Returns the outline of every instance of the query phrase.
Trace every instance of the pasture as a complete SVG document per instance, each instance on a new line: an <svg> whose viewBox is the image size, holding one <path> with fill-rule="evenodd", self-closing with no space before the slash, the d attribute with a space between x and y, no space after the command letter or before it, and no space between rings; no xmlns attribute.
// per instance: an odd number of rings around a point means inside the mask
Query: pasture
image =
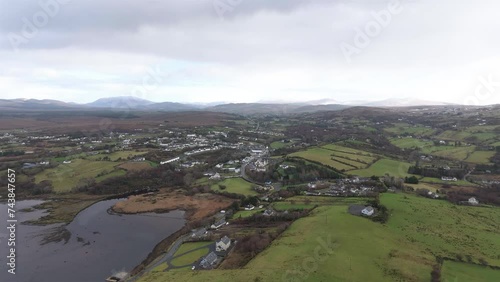
<svg viewBox="0 0 500 282"><path fill-rule="evenodd" d="M211 189L216 191L240 194L248 196L253 196L259 194L254 190L252 188L253 184L241 178L229 178L211 186ZM226 188L221 190L220 185L226 186Z"/></svg>
<svg viewBox="0 0 500 282"><path fill-rule="evenodd" d="M415 148L419 148L422 149L425 147L433 146L433 142L431 141L424 141L419 139L413 138L395 138L390 140L391 143L396 146L403 149Z"/></svg>
<svg viewBox="0 0 500 282"><path fill-rule="evenodd" d="M451 281L449 282L458 281L476 282L491 281L500 281L500 270L494 270L488 267L477 265L470 264L451 261L445 261L442 268L442 281Z"/></svg>
<svg viewBox="0 0 500 282"><path fill-rule="evenodd" d="M80 159L76 159L69 164L61 164L54 168L45 170L39 173L35 177L35 182L40 183L41 181L48 180L52 181L53 187L55 192L68 192L79 183L80 179L89 178L96 179L96 181L101 181L108 178L124 174L114 167L118 165L114 162L100 161L92 161Z"/></svg>
<svg viewBox="0 0 500 282"><path fill-rule="evenodd" d="M452 257L460 253L470 255L473 262L481 258L496 266L500 265L497 255L500 243L497 239L500 225L495 219L500 216L500 209L459 206L455 206L448 202L417 197L409 194L383 194L380 201L391 211L391 216L387 224L383 225L364 218L350 215L347 211L348 204L334 205L334 199L330 200L319 197L309 197L313 202L315 198L326 204L331 201L333 205L324 205L317 208L309 216L295 221L278 239L241 269L205 271L201 276L199 272L173 272L151 273L140 279L141 282L168 281L281 281L430 281L432 268L436 263L436 255ZM457 270L463 270L467 276L458 277L475 277L496 278L500 272L487 269L484 273L470 264ZM456 270L450 269L447 261L443 269L445 277L452 277L458 275ZM480 281L497 281L484 279Z"/></svg>
<svg viewBox="0 0 500 282"><path fill-rule="evenodd" d="M491 164L490 158L494 156L497 153L494 151L476 151L472 153L465 161L474 163L483 164Z"/></svg>
<svg viewBox="0 0 500 282"><path fill-rule="evenodd" d="M179 249L177 250L171 263L174 266L179 267L189 265L194 263L202 257L207 255L209 252L208 246L214 242L191 242L189 243L183 243Z"/></svg>
<svg viewBox="0 0 500 282"><path fill-rule="evenodd" d="M314 147L310 148L305 151L298 152L288 155L292 157L298 157L323 164L334 168L340 171L347 171L365 168L376 160L377 156L367 152L333 144L329 144L321 147Z"/></svg>
<svg viewBox="0 0 500 282"><path fill-rule="evenodd" d="M365 169L357 170L350 171L349 174L355 175L363 177L369 177L374 175L378 176L382 176L386 174L397 177L402 177L411 176L407 172L411 164L394 160L386 159L380 159L369 167Z"/></svg>

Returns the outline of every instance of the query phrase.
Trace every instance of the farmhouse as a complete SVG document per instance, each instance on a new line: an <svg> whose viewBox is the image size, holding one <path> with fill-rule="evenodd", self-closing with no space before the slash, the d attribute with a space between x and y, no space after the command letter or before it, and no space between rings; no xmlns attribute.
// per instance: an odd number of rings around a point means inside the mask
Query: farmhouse
<svg viewBox="0 0 500 282"><path fill-rule="evenodd" d="M366 207L366 208L362 210L362 214L368 216L372 216L374 213L374 208L370 206Z"/></svg>
<svg viewBox="0 0 500 282"><path fill-rule="evenodd" d="M213 224L211 226L212 229L217 229L227 224L226 220L225 219L221 219L219 220Z"/></svg>
<svg viewBox="0 0 500 282"><path fill-rule="evenodd" d="M216 265L218 257L217 256L214 252L212 252L202 259L199 266L205 269L209 269Z"/></svg>
<svg viewBox="0 0 500 282"><path fill-rule="evenodd" d="M229 237L225 236L224 237L217 241L216 244L216 251L219 252L227 251L231 245L231 241Z"/></svg>
<svg viewBox="0 0 500 282"><path fill-rule="evenodd" d="M477 199L473 197L471 197L468 201L469 204L472 205L478 205L479 203Z"/></svg>
<svg viewBox="0 0 500 282"><path fill-rule="evenodd" d="M254 206L250 204L250 205L245 206L245 211L250 211L255 209L255 206Z"/></svg>
<svg viewBox="0 0 500 282"><path fill-rule="evenodd" d="M274 211L270 209L268 209L264 211L263 215L266 216L272 216L274 213Z"/></svg>
<svg viewBox="0 0 500 282"><path fill-rule="evenodd" d="M72 162L73 161L69 161L65 160L64 162L63 160L63 164L71 164Z"/></svg>
<svg viewBox="0 0 500 282"><path fill-rule="evenodd" d="M213 180L219 180L221 179L221 175L218 173L216 173L208 179Z"/></svg>
<svg viewBox="0 0 500 282"><path fill-rule="evenodd" d="M446 177L444 176L440 179L443 181L451 181L455 182L458 181L456 177Z"/></svg>
<svg viewBox="0 0 500 282"><path fill-rule="evenodd" d="M194 239L201 238L205 237L208 233L208 232L206 228L199 228L201 229L193 230L193 231L191 235L191 239L192 238Z"/></svg>

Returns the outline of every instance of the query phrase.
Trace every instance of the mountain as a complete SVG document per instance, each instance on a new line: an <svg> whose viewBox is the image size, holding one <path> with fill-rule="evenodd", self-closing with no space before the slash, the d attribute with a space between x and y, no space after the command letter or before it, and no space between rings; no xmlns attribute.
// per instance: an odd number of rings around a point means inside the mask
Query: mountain
<svg viewBox="0 0 500 282"><path fill-rule="evenodd" d="M347 107L347 106L335 104L329 105L309 105L301 103L280 104L260 103L233 103L229 104L218 105L213 107L204 108L204 110L237 114L245 115L262 114L270 114L275 115L292 114L309 112L326 111L333 111L343 109Z"/></svg>
<svg viewBox="0 0 500 282"><path fill-rule="evenodd" d="M196 105L191 105L179 103L169 102L165 102L161 103L156 103L144 106L143 109L153 110L162 111L187 111L200 110L200 107L194 106Z"/></svg>
<svg viewBox="0 0 500 282"><path fill-rule="evenodd" d="M74 108L78 106L78 105L67 103L61 101L44 99L45 100L29 99L10 99L12 100L4 99L0 99L0 108L2 111L15 110L26 110L24 111L33 110L66 110Z"/></svg>
<svg viewBox="0 0 500 282"><path fill-rule="evenodd" d="M423 106L448 106L454 104L449 103L433 101L424 100L412 98L393 98L379 101L369 102L362 102L361 106L382 107L402 107Z"/></svg>
<svg viewBox="0 0 500 282"><path fill-rule="evenodd" d="M169 102L165 102L157 103L136 97L128 96L103 98L87 104L83 104L67 103L55 100L17 99L8 100L6 99L0 99L0 110L5 111L13 110L26 111L45 110L43 111L72 110L76 109L85 110L92 110L108 108L138 110L139 111L162 111L169 112L192 111L210 111L246 115L261 114L282 115L287 114L310 113L328 111L336 111L358 106L371 107L402 107L425 106L449 106L453 104L409 98L399 99L399 98L368 102L364 101L347 102L341 103L330 99L326 99L296 103L253 103L207 104L196 103L188 104Z"/></svg>
<svg viewBox="0 0 500 282"><path fill-rule="evenodd" d="M90 103L84 105L89 107L100 108L111 108L130 109L134 109L143 107L155 104L154 102L136 97L130 96L122 96L118 97L102 98Z"/></svg>

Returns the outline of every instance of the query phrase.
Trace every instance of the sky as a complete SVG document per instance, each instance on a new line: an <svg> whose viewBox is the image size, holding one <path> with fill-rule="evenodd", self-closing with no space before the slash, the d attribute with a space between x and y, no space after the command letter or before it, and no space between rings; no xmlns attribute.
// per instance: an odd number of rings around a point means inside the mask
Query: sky
<svg viewBox="0 0 500 282"><path fill-rule="evenodd" d="M500 103L500 1L440 0L221 0L0 0L0 98L7 99L21 98L54 99L68 102L87 103L103 97L132 96L157 102L251 102L280 101L293 102L326 99L331 102L364 101L404 98L478 105Z"/></svg>

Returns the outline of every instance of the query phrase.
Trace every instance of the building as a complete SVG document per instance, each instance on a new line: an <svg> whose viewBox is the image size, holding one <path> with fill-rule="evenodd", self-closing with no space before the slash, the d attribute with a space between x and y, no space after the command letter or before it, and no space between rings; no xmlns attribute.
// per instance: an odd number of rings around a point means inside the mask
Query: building
<svg viewBox="0 0 500 282"><path fill-rule="evenodd" d="M37 164L33 163L24 163L22 168L24 169L28 169L33 168L38 166Z"/></svg>
<svg viewBox="0 0 500 282"><path fill-rule="evenodd" d="M180 160L180 157L178 157L165 161L160 162L161 166L162 165L178 161Z"/></svg>
<svg viewBox="0 0 500 282"><path fill-rule="evenodd" d="M206 228L199 228L201 229L193 230L193 231L191 235L191 238L195 239L200 238L205 238L203 237L207 236L208 232Z"/></svg>
<svg viewBox="0 0 500 282"><path fill-rule="evenodd" d="M266 216L272 216L274 213L274 211L270 209L268 209L264 211L263 215Z"/></svg>
<svg viewBox="0 0 500 282"><path fill-rule="evenodd" d="M254 206L250 204L250 205L245 206L245 211L250 211L255 209L255 206Z"/></svg>
<svg viewBox="0 0 500 282"><path fill-rule="evenodd" d="M216 251L219 252L227 251L231 245L231 241L229 237L225 236L224 237L217 241L216 244Z"/></svg>
<svg viewBox="0 0 500 282"><path fill-rule="evenodd" d="M478 205L479 203L477 199L473 197L471 197L468 201L469 204L472 205Z"/></svg>
<svg viewBox="0 0 500 282"><path fill-rule="evenodd" d="M366 216L372 216L374 213L374 208L370 206L366 207L366 208L362 210L362 214Z"/></svg>
<svg viewBox="0 0 500 282"><path fill-rule="evenodd" d="M211 226L212 229L217 229L227 224L227 223L225 219L221 219L217 221L213 224Z"/></svg>
<svg viewBox="0 0 500 282"><path fill-rule="evenodd" d="M212 252L202 259L200 263L200 267L207 269L213 268L217 263L218 258L216 254L213 252Z"/></svg>
<svg viewBox="0 0 500 282"><path fill-rule="evenodd" d="M446 177L444 176L440 179L443 181L451 181L455 182L459 180L455 177Z"/></svg>
<svg viewBox="0 0 500 282"><path fill-rule="evenodd" d="M69 161L65 160L64 162L63 160L63 164L71 164L72 162L73 161Z"/></svg>
<svg viewBox="0 0 500 282"><path fill-rule="evenodd" d="M213 180L219 180L221 179L221 175L218 173L216 173L208 179Z"/></svg>

